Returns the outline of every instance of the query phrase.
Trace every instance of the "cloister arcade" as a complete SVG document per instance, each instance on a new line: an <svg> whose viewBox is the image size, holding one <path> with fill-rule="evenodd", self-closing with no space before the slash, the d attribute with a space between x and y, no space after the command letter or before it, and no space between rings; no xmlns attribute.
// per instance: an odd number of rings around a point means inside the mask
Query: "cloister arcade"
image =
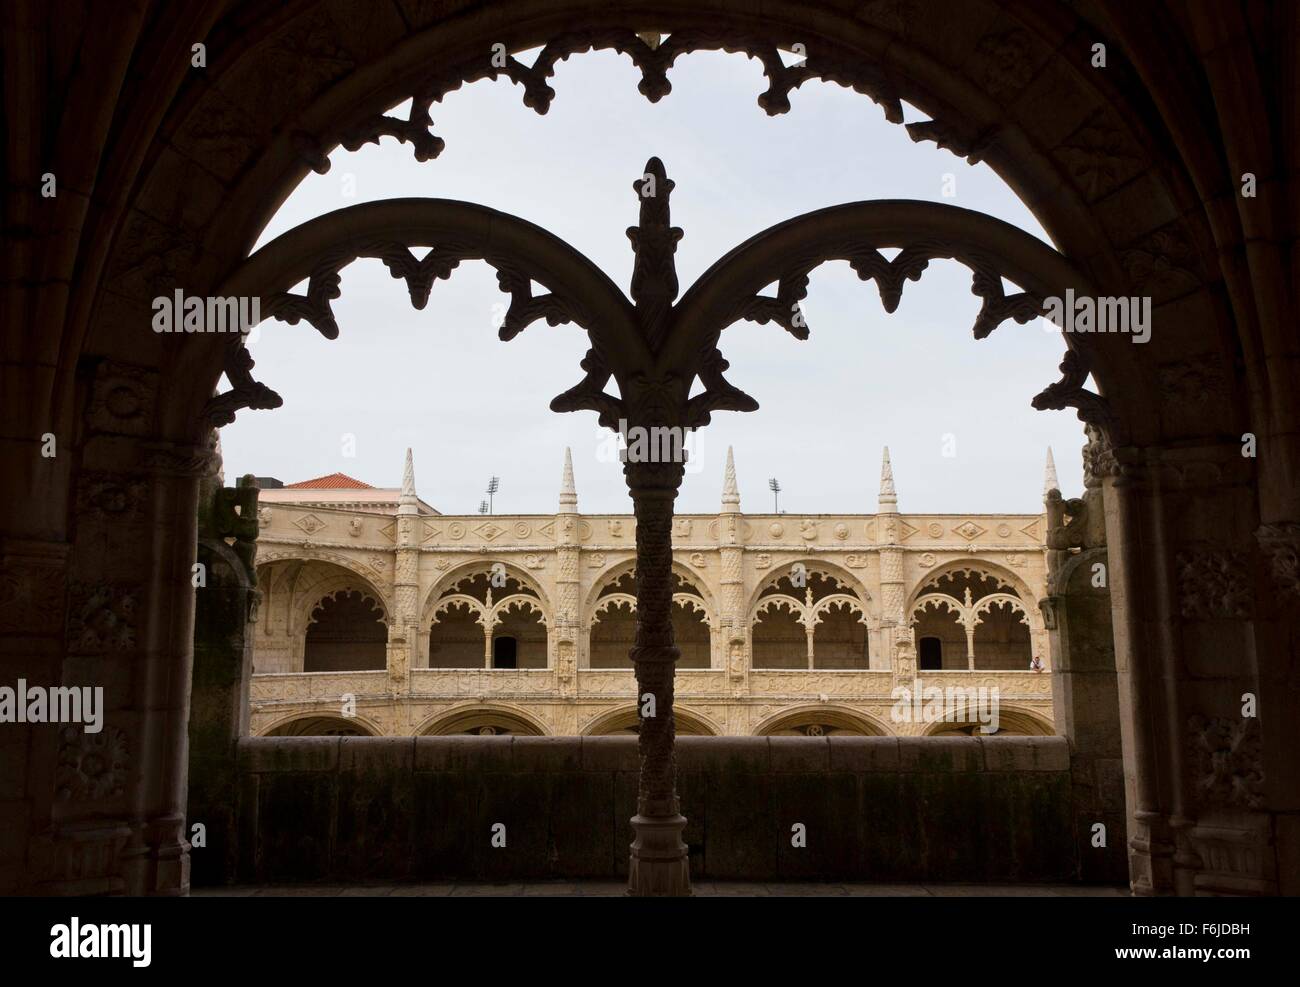
<svg viewBox="0 0 1300 987"><path fill-rule="evenodd" d="M291 738L252 738L349 697L379 734L408 737L429 718L554 694L554 732L577 737L582 720L652 694L665 715L641 720L629 888L639 895L689 893L687 846L680 839L692 806L678 797L673 702L732 733L755 733L794 692L852 705L856 683L917 673L909 629L947 614L963 620L930 676L1008 677L1030 702L1039 680L1058 695L1075 837L1102 814L1118 840L1135 894L1294 894L1300 891L1300 401L1295 312L1299 148L1289 96L1299 90L1296 5L964 2L493 2L376 4L362 26L327 3L123 5L106 31L83 3L20 0L4 23L7 144L0 645L10 679L104 688L106 728L98 738L9 724L0 890L62 894L186 894L191 886L187 813L206 812L214 836L238 834L221 813L235 801L240 764L345 748ZM1050 675L980 667L981 627L995 644L1021 646L1002 591L923 603L923 569L1013 553L995 523L963 539L961 517L864 516L802 519L870 594L828 605L837 660L868 668L756 668L745 602L774 569L809 557L802 534L782 515L673 516L681 463L635 465L626 471L636 539L578 517L575 500L548 519L501 518L502 538L456 540L448 524L425 551L426 531L443 523L400 506L389 540L365 518L357 537L383 548L356 560L345 525L351 516L316 509L316 535L280 510L256 525L231 504L250 491L215 488L214 431L242 411L280 406L240 342L214 333L165 338L149 330L152 300L181 289L261 300L264 312L334 337L339 271L358 257L381 257L417 304L462 259L497 263L510 298L502 339L541 319L569 320L588 335L583 378L551 403L560 412L594 412L603 425L703 427L720 411L755 411L758 402L726 378L722 333L739 319L810 334L793 318L811 272L826 260L851 260L890 311L930 261L954 258L971 270L981 339L1067 290L1092 297L1142 297L1151 303L1150 338L1078 333L1033 407L1076 410L1089 429L1085 498L1048 503L1052 521L1023 543L1108 573L1104 595L1058 564L1024 581L1043 586L1041 630L1061 660ZM333 147L407 143L431 163L444 141L434 133L430 107L469 81L506 79L543 113L555 94L547 82L557 61L596 46L628 54L642 73L641 93L660 100L676 57L701 48L734 50L762 58L769 85L758 101L770 114L790 109L790 92L810 78L854 88L903 125L902 100L928 118L906 125L912 138L988 163L1040 218L1052 247L972 210L908 201L856 202L789 219L729 252L679 299L667 195L645 202L629 296L563 240L482 204L425 199L365 204L314 219L253 252L268 217L309 170L327 171ZM376 588L267 611L300 630L316 661L338 661L333 615L370 601L387 628L385 669L257 673L253 543L288 551L294 563L348 561ZM423 668L422 589L433 589L440 556L508 556L519 573L546 569L549 600L496 612L486 592L430 612L482 616L483 667ZM583 591L592 574L635 558L638 567L634 671L579 667ZM675 668L673 556L702 554L718 573L709 669ZM543 608L547 667L492 668L494 620ZM213 61L195 72L190 42L212 40ZM778 54L798 40L806 60L787 67ZM213 578L200 590L192 579L197 558ZM976 738L940 742L975 756ZM1103 71L1089 59L1099 44L1111 55ZM645 171L670 189L661 161Z"/></svg>
<svg viewBox="0 0 1300 987"><path fill-rule="evenodd" d="M637 731L637 695L630 658L636 626L635 516L578 514L575 477L566 452L557 514L479 518L430 513L416 492L414 464L408 453L403 489L370 491L394 506L363 513L321 505L331 495L313 482L301 497L279 489L263 503L256 558L263 597L253 635L250 723L255 735L492 735L617 734ZM954 516L900 515L886 451L878 513L794 518L740 512L734 460L728 454L718 514L676 518L670 617L678 658L678 731L684 735L831 736L928 735L938 727L897 719L892 692L915 674L927 682L995 685L1008 712L998 733L1049 735L1053 720L1050 675L1029 671L1030 652L1049 654L1036 601L1046 593L1045 515ZM933 668L913 662L929 634L941 635L949 661ZM398 569L405 571L407 615L394 617ZM881 619L885 598L898 608L892 622ZM1024 620L1010 634L1008 613ZM316 637L324 619L330 640Z"/></svg>

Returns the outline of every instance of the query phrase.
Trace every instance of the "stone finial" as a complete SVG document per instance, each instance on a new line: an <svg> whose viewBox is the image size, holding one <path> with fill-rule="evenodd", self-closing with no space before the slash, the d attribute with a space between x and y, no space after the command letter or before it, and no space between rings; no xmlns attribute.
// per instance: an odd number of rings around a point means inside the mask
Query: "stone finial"
<svg viewBox="0 0 1300 987"><path fill-rule="evenodd" d="M1050 491L1060 489L1053 455L1051 447L1049 445L1046 458L1044 488L1043 493L1045 501Z"/></svg>
<svg viewBox="0 0 1300 987"><path fill-rule="evenodd" d="M635 303L640 328L653 350L657 348L667 331L668 319L679 290L674 261L676 245L683 235L683 229L670 225L670 196L675 184L668 178L662 160L652 156L647 162L643 176L632 183L639 200L639 224L626 230L635 255L630 294Z"/></svg>
<svg viewBox="0 0 1300 987"><path fill-rule="evenodd" d="M739 511L740 500L734 463L733 448L729 446L728 450L724 475L724 482L721 500L723 513Z"/></svg>
<svg viewBox="0 0 1300 987"><path fill-rule="evenodd" d="M897 497L888 447L886 446L883 451L880 487L878 500L881 511L892 511L897 509Z"/></svg>
<svg viewBox="0 0 1300 987"><path fill-rule="evenodd" d="M409 447L406 451L403 476L399 500L398 514L418 514L418 500L415 485L412 451Z"/></svg>
<svg viewBox="0 0 1300 987"><path fill-rule="evenodd" d="M566 446L565 453L561 488L559 500L560 513L577 513L577 499L570 448Z"/></svg>

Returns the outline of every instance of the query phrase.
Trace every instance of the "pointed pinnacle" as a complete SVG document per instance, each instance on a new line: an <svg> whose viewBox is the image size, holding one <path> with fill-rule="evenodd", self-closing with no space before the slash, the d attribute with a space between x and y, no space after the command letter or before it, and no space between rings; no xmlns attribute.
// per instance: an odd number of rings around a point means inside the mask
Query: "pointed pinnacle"
<svg viewBox="0 0 1300 987"><path fill-rule="evenodd" d="M729 445L724 474L724 483L721 500L723 512L738 511L740 502L734 460L733 449Z"/></svg>
<svg viewBox="0 0 1300 987"><path fill-rule="evenodd" d="M570 448L566 447L562 477L562 482L559 500L560 513L576 513L577 499Z"/></svg>
<svg viewBox="0 0 1300 987"><path fill-rule="evenodd" d="M887 445L883 451L880 486L878 500L882 509L887 506L896 507L897 503L897 498L889 451Z"/></svg>
<svg viewBox="0 0 1300 987"><path fill-rule="evenodd" d="M1048 446L1045 469L1044 490L1043 492L1045 500L1050 491L1054 489L1059 490L1059 483L1051 447Z"/></svg>

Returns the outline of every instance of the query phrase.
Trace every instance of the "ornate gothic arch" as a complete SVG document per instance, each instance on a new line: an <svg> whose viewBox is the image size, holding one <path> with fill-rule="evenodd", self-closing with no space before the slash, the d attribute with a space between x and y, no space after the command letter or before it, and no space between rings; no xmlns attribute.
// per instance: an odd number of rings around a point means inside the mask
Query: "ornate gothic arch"
<svg viewBox="0 0 1300 987"><path fill-rule="evenodd" d="M751 594L747 606L751 614L763 597L763 593L770 589L783 578L789 575L791 566L802 563L809 574L821 574L857 596L873 627L878 626L878 616L870 612L870 605L876 602L864 583L848 569L826 559L817 557L792 557L772 567L771 571L762 579Z"/></svg>
<svg viewBox="0 0 1300 987"><path fill-rule="evenodd" d="M480 574L490 575L492 565L499 561L507 575L536 594L538 604L535 609L542 615L543 624L549 624L552 612L548 598L536 580L522 568L503 560L473 560L453 567L437 581L425 597L420 613L420 634L427 636L432 625L435 612L439 607L442 595L451 587L468 577ZM482 614L485 610L483 604L467 594L452 594L457 598L464 598L473 613ZM494 610L509 599L521 598L528 599L525 594L510 594L493 601Z"/></svg>
<svg viewBox="0 0 1300 987"><path fill-rule="evenodd" d="M1153 292L1161 302L1189 295L1178 314L1157 315L1157 325L1179 328L1131 354L1122 380L1102 380L1132 449L1119 451L1124 468L1140 474L1168 439L1219 441L1258 421L1280 436L1294 436L1293 322L1268 315L1292 309L1272 240L1289 242L1274 196L1236 203L1238 161L1258 149L1268 162L1291 161L1294 139L1265 105L1263 67L1243 64L1232 74L1202 65L1200 51L1230 52L1247 33L1246 14L1232 5L1193 6L1167 36L1142 45L1157 15L1142 5L1025 4L972 0L973 15L945 23L942 5L875 3L846 7L776 1L742 10L720 0L665 0L654 8L659 30L738 27L776 41L807 35L819 65L825 40L846 63L883 65L902 96L934 117L928 135L961 153L984 155L1022 193L1063 249L1113 294ZM180 284L208 294L242 257L264 220L321 145L402 98L436 66L458 66L504 37L513 51L556 38L562 26L629 27L646 6L615 0L598 7L574 1L503 0L454 12L437 5L411 5L370 31L349 33L324 3L307 2L268 13L241 8L186 10L183 25L212 25L229 44L203 77L191 71L183 46L169 45L178 21L136 12L96 52L109 72L80 71L68 82L64 116L79 132L58 134L60 182L85 193L24 210L35 231L14 249L18 310L40 312L42 329L18 344L30 364L55 368L32 383L31 422L69 436L83 417L77 368L100 366L94 386L125 380L138 409L119 469L173 469L154 483L171 502L186 502L206 461L200 408L221 370L219 351L198 362L198 376L178 374L169 354L139 341L149 298ZM1165 709L1205 693L1186 687L1166 705L1153 684L1178 672L1151 655L1171 653L1143 629L1176 620L1178 600L1161 588L1130 601L1135 718L1160 723L1136 742L1139 810L1145 819L1140 843L1169 858L1167 822L1185 820L1182 792L1195 812L1199 796L1183 779L1177 755L1146 745L1185 729ZM1293 551L1294 457L1283 453L1260 464L1271 473L1256 492L1249 462L1232 508L1287 538ZM150 777L182 778L186 703L150 693L160 711L136 747L164 744L167 770ZM194 594L186 587L141 615L142 629L186 670L189 652L180 619ZM51 496L46 504L16 506L13 531L59 543L68 529L67 496ZM1089 72L1079 57L1078 42L1096 33L1125 41L1112 47L1117 71ZM1138 559L1131 529L1113 549L1151 588L1159 584L1166 559ZM1199 548L1194 564L1258 550L1235 535ZM181 517L154 514L150 519L164 541L189 546L193 530ZM1123 494L1178 549L1174 521L1130 489ZM130 793L183 819L175 793L151 780ZM82 458L62 456L54 465L59 494L71 494ZM1230 614L1210 616L1235 620L1265 653L1282 637ZM43 142L12 142L24 173L35 174ZM1199 530L1211 531L1214 496L1191 498ZM1190 887L1197 854L1184 845L1173 867ZM1178 418L1179 394L1206 394L1199 415ZM133 51L158 57L147 78L131 71ZM14 473L14 489L40 489L26 464ZM1200 388L1197 365L1223 369L1216 385ZM161 585L185 586L181 567L167 562ZM14 68L24 82L38 76L39 56ZM146 838L170 851L185 844L169 833ZM266 99L266 79L294 79ZM89 520L70 541L99 536ZM1266 599L1259 620L1277 622ZM1191 627L1181 643L1193 646L1200 629ZM29 25L8 29L25 40Z"/></svg>
<svg viewBox="0 0 1300 987"><path fill-rule="evenodd" d="M583 614L591 615L600 600L600 593L628 573L635 573L636 561L633 557L612 565L597 576L583 601ZM672 572L679 576L698 593L704 601L708 615L716 614L717 610L714 598L705 579L688 565L674 557L672 561Z"/></svg>
<svg viewBox="0 0 1300 987"><path fill-rule="evenodd" d="M392 611L392 602L375 581L377 574L355 559L342 554L309 548L295 548L288 551L271 551L265 554L259 550L254 562L259 569L264 565L288 562L320 562L335 566L347 573L347 578L358 584L357 588L377 602L387 622ZM294 594L313 588L310 586L302 587L295 583ZM325 579L315 581L323 584Z"/></svg>
<svg viewBox="0 0 1300 987"><path fill-rule="evenodd" d="M358 583L351 575L336 577L310 587L294 610L295 619L291 626L305 630L314 622L312 615L327 599L336 598L341 594L356 592L360 594L364 600L370 601L381 613L384 626L389 627L391 619L381 598L364 584Z"/></svg>
<svg viewBox="0 0 1300 987"><path fill-rule="evenodd" d="M518 0L498 6L491 16L471 12L414 32L407 45L382 45L365 54L317 66L311 95L262 132L281 134L275 141L240 143L237 192L257 201L268 187L280 193L311 168L324 169L323 152L338 143L354 147L385 134L411 140L423 158L439 148L423 117L426 94L436 97L474 79L504 75L524 89L525 104L544 112L553 94L545 81L557 54L608 46L629 54L643 69L642 91L653 100L668 91L664 71L682 51L711 47L745 51L763 60L771 84L760 103L771 113L787 109L789 90L809 78L827 78L871 94L897 122L897 99L904 98L935 118L908 127L915 140L931 140L973 160L985 159L1022 193L1071 253L1120 270L1087 212L1092 199L1135 169L1150 168L1169 203L1171 222L1185 216L1190 183L1158 156L1173 153L1164 130L1147 124L1159 114L1149 105L1144 113L1123 115L1106 109L1119 104L1110 73L1098 73L1065 59L1075 105L1099 107L1091 127L1118 149L1095 163L1084 150L1065 156L1015 115L1016 101L1007 97L1036 82L1034 68L1053 55L1060 38L1071 33L1071 14L1052 9L1027 19L1013 8L1003 13L1001 34L971 22L963 49L974 53L968 64L952 65L927 50L927 39L955 29L927 10L868 11L852 17L823 7L789 3L765 4L761 13L750 14L721 3L668 2L656 6L656 27L670 37L656 50L634 38L627 3L613 2L598 10L569 3L546 5ZM221 69L251 71L276 57L275 45L299 28L290 17L266 31L266 43L234 48ZM218 220L225 228L209 242L249 243L264 220L263 210L226 210ZM204 106L206 93L196 88L175 103L167 132L189 134L188 120L214 111ZM512 59L498 71L486 63L496 41L512 52L549 45L531 67ZM810 52L804 67L782 67L775 51L798 36ZM415 95L411 118L385 123L385 109ZM1185 237L1213 263L1207 228L1203 224ZM339 50L355 51L355 39L338 37ZM890 51L888 71L881 58Z"/></svg>
<svg viewBox="0 0 1300 987"><path fill-rule="evenodd" d="M916 586L909 593L907 605L909 611L917 600L928 592L942 592L934 586L937 581L947 576L960 572L977 573L991 577L1001 585L1013 590L1027 610L1035 608L1038 596L1024 579L1005 566L976 557L964 557L946 562L926 572Z"/></svg>

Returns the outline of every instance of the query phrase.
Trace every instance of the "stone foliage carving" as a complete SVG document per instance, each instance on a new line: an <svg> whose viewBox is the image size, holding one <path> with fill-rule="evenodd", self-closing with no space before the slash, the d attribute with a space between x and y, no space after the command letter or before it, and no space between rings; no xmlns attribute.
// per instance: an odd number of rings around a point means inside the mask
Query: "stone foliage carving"
<svg viewBox="0 0 1300 987"><path fill-rule="evenodd" d="M1262 525L1255 535L1269 563L1274 584L1280 596L1284 599L1296 602L1300 601L1300 523L1286 522Z"/></svg>
<svg viewBox="0 0 1300 987"><path fill-rule="evenodd" d="M1181 552L1176 556L1177 578L1180 608L1183 617L1194 619L1231 619L1250 617L1252 600L1249 574L1244 557L1239 553L1218 549L1203 549Z"/></svg>
<svg viewBox="0 0 1300 987"><path fill-rule="evenodd" d="M53 551L44 551L33 557L6 553L0 560L0 631L18 630L57 633L63 622L63 608L66 580L62 547L50 546Z"/></svg>
<svg viewBox="0 0 1300 987"><path fill-rule="evenodd" d="M1067 407L1076 408L1078 420L1102 430L1109 430L1114 420L1108 401L1083 386L1090 370L1084 358L1076 350L1068 350L1059 366L1062 376L1061 380L1050 385L1032 399L1031 403L1035 410L1062 410Z"/></svg>
<svg viewBox="0 0 1300 987"><path fill-rule="evenodd" d="M1235 719L1194 715L1188 720L1188 733L1197 790L1205 804L1257 809L1264 805L1264 772L1261 743L1257 722L1254 718Z"/></svg>

